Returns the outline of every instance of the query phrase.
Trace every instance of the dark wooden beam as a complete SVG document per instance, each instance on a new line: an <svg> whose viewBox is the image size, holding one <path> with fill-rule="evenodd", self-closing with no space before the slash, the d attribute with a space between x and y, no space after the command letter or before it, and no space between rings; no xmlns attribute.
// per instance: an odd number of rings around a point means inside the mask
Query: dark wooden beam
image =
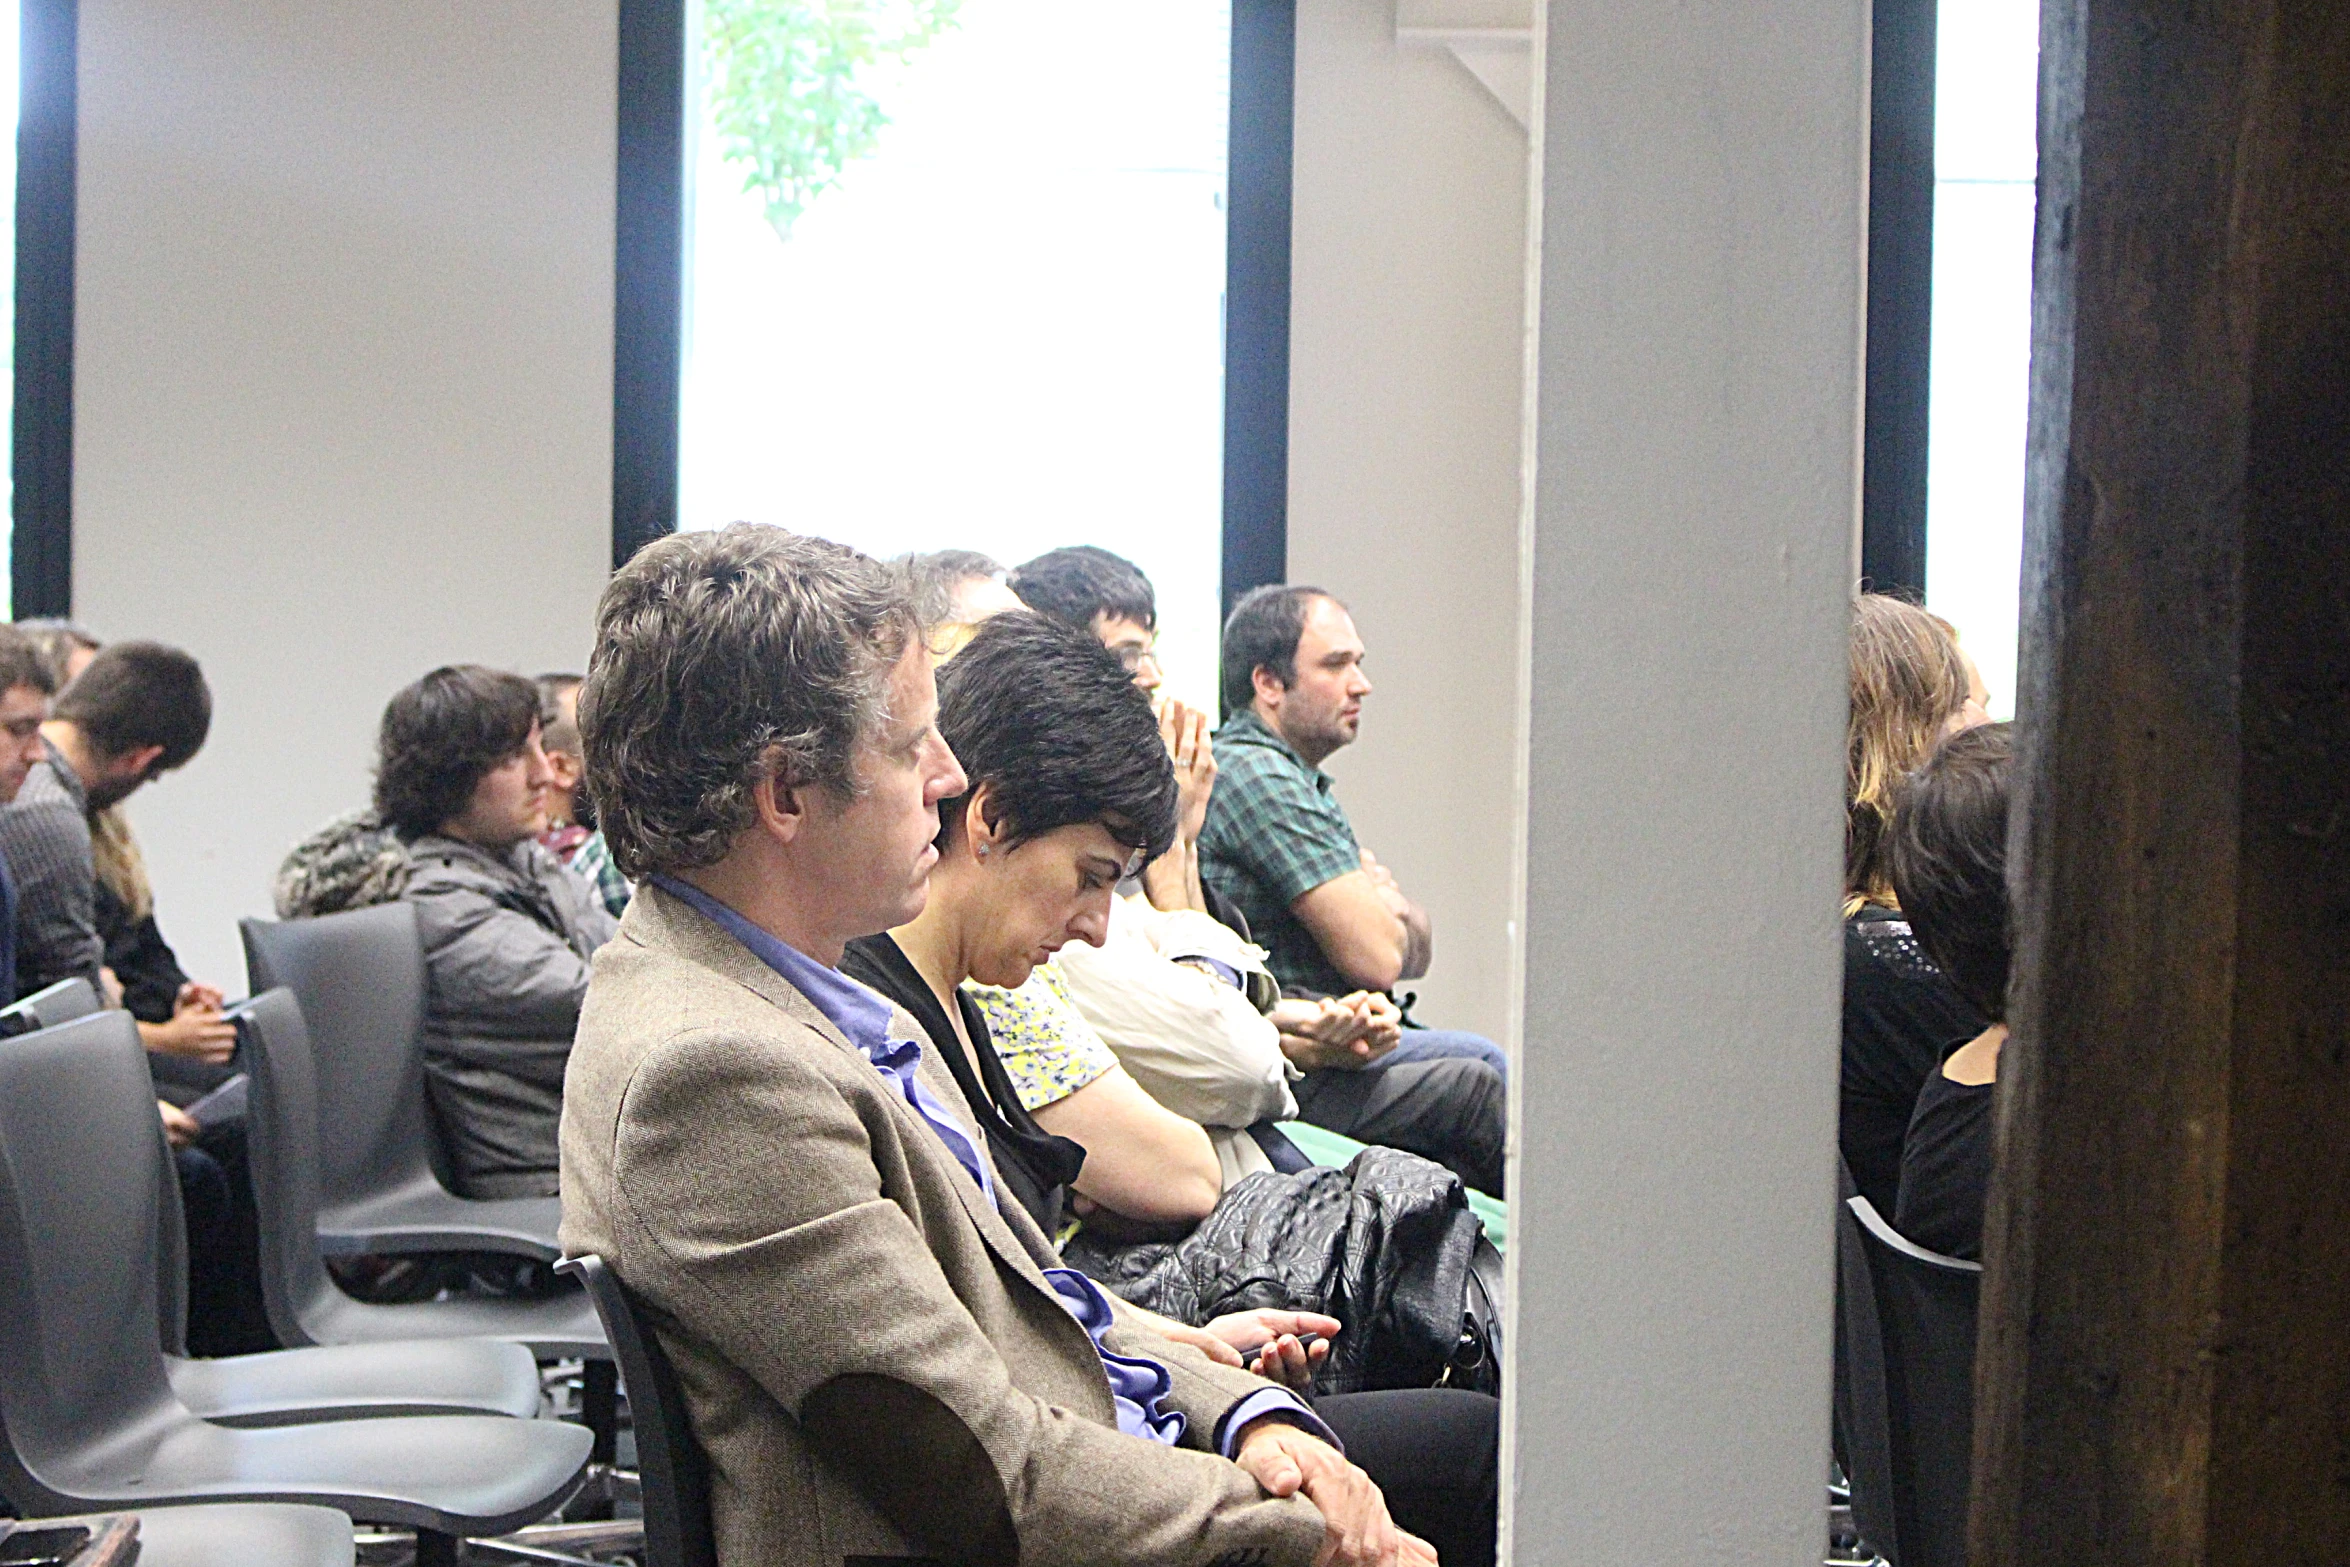
<svg viewBox="0 0 2350 1567"><path fill-rule="evenodd" d="M2350 7L2314 0L2211 6L2176 0L2046 0L2018 801L2012 833L2017 949L1986 1244L1970 1559L1978 1567L2341 1562L2350 1551Z"/></svg>

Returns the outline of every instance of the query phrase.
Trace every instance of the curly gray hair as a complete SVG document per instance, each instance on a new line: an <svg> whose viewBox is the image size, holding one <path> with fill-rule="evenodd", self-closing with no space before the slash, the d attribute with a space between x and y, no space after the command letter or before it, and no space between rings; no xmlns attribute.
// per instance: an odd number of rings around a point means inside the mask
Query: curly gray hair
<svg viewBox="0 0 2350 1567"><path fill-rule="evenodd" d="M674 535L645 546L609 583L598 605L594 650L577 702L587 786L616 864L632 879L716 864L755 818L754 789L769 774L852 797L858 790L856 748L886 720L889 673L919 634L903 574L838 543L740 522L719 531Z"/></svg>

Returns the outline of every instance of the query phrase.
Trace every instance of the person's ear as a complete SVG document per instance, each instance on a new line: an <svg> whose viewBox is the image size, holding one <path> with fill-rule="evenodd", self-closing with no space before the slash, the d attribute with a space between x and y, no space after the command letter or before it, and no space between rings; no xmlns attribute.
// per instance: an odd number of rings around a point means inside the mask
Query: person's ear
<svg viewBox="0 0 2350 1567"><path fill-rule="evenodd" d="M814 785L785 782L780 766L770 765L754 786L753 799L759 827L778 842L787 844L795 840L806 826L813 801Z"/></svg>
<svg viewBox="0 0 2350 1567"><path fill-rule="evenodd" d="M564 789L575 789L581 781L583 768L579 758L568 752L556 750L545 753L550 771L557 786Z"/></svg>
<svg viewBox="0 0 2350 1567"><path fill-rule="evenodd" d="M149 777L152 769L166 751L159 743L131 748L114 759L112 769L123 779L143 781Z"/></svg>
<svg viewBox="0 0 2350 1567"><path fill-rule="evenodd" d="M963 814L963 835L973 856L981 861L1002 855L1008 832L1008 816L990 784L983 781L973 788L966 802Z"/></svg>
<svg viewBox="0 0 2350 1567"><path fill-rule="evenodd" d="M1252 686L1256 699L1270 706L1277 706L1286 692L1286 686L1270 667L1259 664L1252 671Z"/></svg>

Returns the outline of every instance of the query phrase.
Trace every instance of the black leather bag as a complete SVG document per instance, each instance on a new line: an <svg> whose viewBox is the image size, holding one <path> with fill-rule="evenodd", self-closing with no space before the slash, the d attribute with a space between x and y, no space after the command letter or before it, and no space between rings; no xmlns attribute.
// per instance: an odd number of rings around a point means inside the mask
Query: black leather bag
<svg viewBox="0 0 2350 1567"><path fill-rule="evenodd" d="M1498 1389L1499 1263L1457 1177L1441 1166L1397 1149L1366 1148L1342 1170L1319 1168L1291 1175L1259 1171L1234 1184L1207 1219L1181 1240L1126 1245L1083 1229L1063 1248L1065 1261L1134 1303L1196 1325L1228 1312L1268 1308L1324 1312L1346 1324L1314 1381L1318 1394L1445 1385L1487 1390Z"/></svg>

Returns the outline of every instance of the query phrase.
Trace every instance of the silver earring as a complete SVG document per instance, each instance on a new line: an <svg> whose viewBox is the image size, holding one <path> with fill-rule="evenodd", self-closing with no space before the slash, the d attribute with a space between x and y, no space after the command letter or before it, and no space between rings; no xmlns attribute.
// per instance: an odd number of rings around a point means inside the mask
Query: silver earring
<svg viewBox="0 0 2350 1567"><path fill-rule="evenodd" d="M978 858L986 858L990 851L988 845L983 844L978 846L977 851Z"/></svg>

